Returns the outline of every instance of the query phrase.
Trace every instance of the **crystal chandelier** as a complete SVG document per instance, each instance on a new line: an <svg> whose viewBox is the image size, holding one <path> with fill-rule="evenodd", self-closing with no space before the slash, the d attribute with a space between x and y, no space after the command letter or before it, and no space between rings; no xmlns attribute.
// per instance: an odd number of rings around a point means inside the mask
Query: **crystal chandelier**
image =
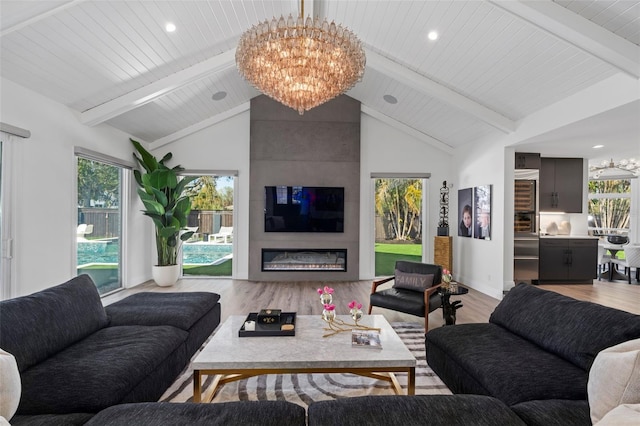
<svg viewBox="0 0 640 426"><path fill-rule="evenodd" d="M623 159L616 163L612 159L609 161L604 160L599 166L590 166L589 169L590 175L592 179L626 179L640 177L640 162L632 158L630 159Z"/></svg>
<svg viewBox="0 0 640 426"><path fill-rule="evenodd" d="M249 29L241 36L236 52L236 64L241 75L261 92L283 104L296 110L301 114L347 91L362 79L366 62L364 50L358 38L349 30L326 20L308 17L304 20L304 4L302 0L300 16L295 20L290 14L287 20L282 16L277 20L265 21Z"/></svg>

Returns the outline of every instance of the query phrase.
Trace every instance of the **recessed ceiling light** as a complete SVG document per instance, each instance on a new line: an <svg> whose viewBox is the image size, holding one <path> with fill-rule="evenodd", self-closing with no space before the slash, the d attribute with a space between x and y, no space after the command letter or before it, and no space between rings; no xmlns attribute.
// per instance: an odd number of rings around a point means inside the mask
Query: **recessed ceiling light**
<svg viewBox="0 0 640 426"><path fill-rule="evenodd" d="M216 101L219 101L223 99L227 96L227 92L223 91L218 91L220 92L217 92L212 95L212 99Z"/></svg>
<svg viewBox="0 0 640 426"><path fill-rule="evenodd" d="M438 37L439 35L437 31L430 31L428 34L428 39L432 41L435 41Z"/></svg>
<svg viewBox="0 0 640 426"><path fill-rule="evenodd" d="M170 22L168 22L165 27L165 30L170 33L175 31L176 29L176 25L174 23Z"/></svg>
<svg viewBox="0 0 640 426"><path fill-rule="evenodd" d="M398 100L394 96L387 94L383 96L383 98L387 103L392 104L397 104Z"/></svg>
<svg viewBox="0 0 640 426"><path fill-rule="evenodd" d="M591 148L595 149L599 149L604 147L604 145L598 144L600 145L595 145Z"/></svg>

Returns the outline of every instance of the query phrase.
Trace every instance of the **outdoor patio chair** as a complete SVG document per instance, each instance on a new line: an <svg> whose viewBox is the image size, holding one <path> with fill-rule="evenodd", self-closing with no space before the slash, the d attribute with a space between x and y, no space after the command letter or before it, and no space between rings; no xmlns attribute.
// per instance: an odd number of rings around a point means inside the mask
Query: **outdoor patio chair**
<svg viewBox="0 0 640 426"><path fill-rule="evenodd" d="M233 233L233 227L221 227L218 233L212 234L209 235L209 242L218 243L229 243L232 241Z"/></svg>
<svg viewBox="0 0 640 426"><path fill-rule="evenodd" d="M428 314L442 306L442 302L438 290L441 285L442 267L437 265L405 261L396 261L394 276L375 281L372 284L368 314L371 314L373 306L389 309L425 318L424 323L426 332L428 330ZM390 288L378 291L379 286L393 280L395 284Z"/></svg>
<svg viewBox="0 0 640 426"><path fill-rule="evenodd" d="M77 239L82 241L85 240L85 235L91 234L93 231L93 224L86 224L82 223L84 224L79 224L77 228Z"/></svg>

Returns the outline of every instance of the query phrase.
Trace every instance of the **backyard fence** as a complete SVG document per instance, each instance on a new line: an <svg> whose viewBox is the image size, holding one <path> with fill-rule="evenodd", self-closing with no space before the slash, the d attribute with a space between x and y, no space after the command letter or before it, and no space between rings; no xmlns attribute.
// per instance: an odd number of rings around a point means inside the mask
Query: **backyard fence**
<svg viewBox="0 0 640 426"><path fill-rule="evenodd" d="M111 238L120 236L120 214L118 209L102 208L97 208L78 208L78 224L83 224L93 225L93 232L86 237L93 239L96 238ZM200 234L213 234L218 232L221 227L233 227L233 212L229 211L208 211L192 210L188 218L188 227L197 227Z"/></svg>
<svg viewBox="0 0 640 426"><path fill-rule="evenodd" d="M78 224L89 224L93 225L93 230L91 234L87 235L88 238L111 238L120 236L120 213L118 208L90 208L78 208Z"/></svg>
<svg viewBox="0 0 640 426"><path fill-rule="evenodd" d="M233 227L233 212L229 211L214 211L192 210L188 219L188 227L198 227L198 233L203 234L214 234L218 232L221 227Z"/></svg>

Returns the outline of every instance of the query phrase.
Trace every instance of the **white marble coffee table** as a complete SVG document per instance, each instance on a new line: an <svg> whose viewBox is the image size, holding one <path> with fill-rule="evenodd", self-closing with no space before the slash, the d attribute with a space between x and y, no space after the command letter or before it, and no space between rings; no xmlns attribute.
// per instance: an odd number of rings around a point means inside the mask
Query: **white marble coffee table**
<svg viewBox="0 0 640 426"><path fill-rule="evenodd" d="M415 394L415 374L416 360L387 321L382 315L367 315L359 322L364 325L381 329L380 333L382 349L352 347L350 331L323 338L325 323L319 316L298 315L296 319L296 336L258 337L239 337L238 332L247 316L232 316L227 319L192 364L194 371L194 402L210 402L220 386L232 381L263 374L324 373L352 373L388 381L392 383L396 393L403 394L403 389L395 377L394 372L406 372L408 376L407 394L411 395ZM207 395L202 395L203 376L216 376L210 390ZM350 323L351 318L347 315L337 317Z"/></svg>

